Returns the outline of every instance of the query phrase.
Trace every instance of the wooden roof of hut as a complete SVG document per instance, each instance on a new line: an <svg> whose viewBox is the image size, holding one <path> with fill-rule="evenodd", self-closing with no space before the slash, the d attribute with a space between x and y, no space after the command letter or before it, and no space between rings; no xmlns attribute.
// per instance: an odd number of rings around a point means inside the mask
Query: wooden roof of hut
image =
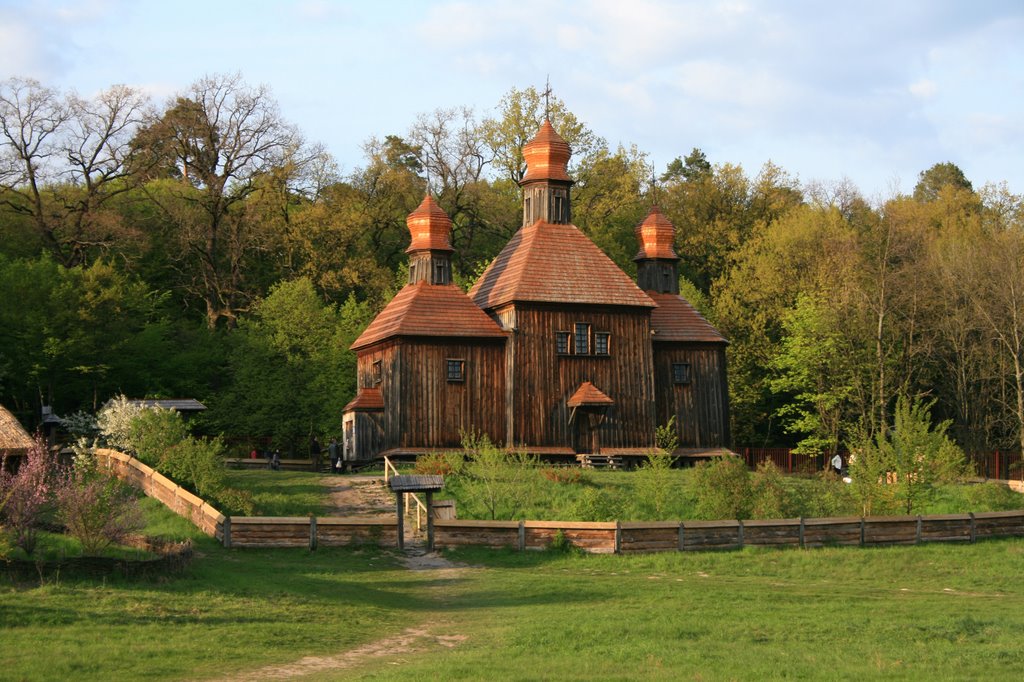
<svg viewBox="0 0 1024 682"><path fill-rule="evenodd" d="M0 405L0 451L11 450L21 451L32 447L34 443L33 439L16 418L7 409Z"/></svg>

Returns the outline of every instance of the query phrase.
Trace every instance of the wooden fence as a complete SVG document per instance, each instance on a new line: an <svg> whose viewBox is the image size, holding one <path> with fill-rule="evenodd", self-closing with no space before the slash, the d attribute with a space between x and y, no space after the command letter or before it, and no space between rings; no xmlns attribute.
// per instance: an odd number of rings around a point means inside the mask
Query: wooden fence
<svg viewBox="0 0 1024 682"><path fill-rule="evenodd" d="M269 548L300 547L312 549L320 547L366 544L385 546L397 546L397 520L384 518L331 517L232 517L224 515L207 503L134 457L110 449L98 449L96 455L99 465L120 479L140 489L148 496L157 499L177 514L188 519L209 536L218 539L227 547L260 547Z"/></svg>
<svg viewBox="0 0 1024 682"><path fill-rule="evenodd" d="M928 542L973 542L978 539L1002 537L1024 537L1024 510L1015 511L923 516L820 518L799 518L775 520L732 520L665 522L568 522L435 520L435 546L449 548L472 546L507 547L521 550L540 549L550 546L559 534L561 541L591 553L620 553L738 549L748 546L797 547L913 545Z"/></svg>
<svg viewBox="0 0 1024 682"><path fill-rule="evenodd" d="M107 470L118 478L140 489L148 496L157 499L175 513L189 520L208 536L223 540L223 528L226 517L205 501L175 483L136 458L113 450L105 449L97 449L95 454L100 467Z"/></svg>

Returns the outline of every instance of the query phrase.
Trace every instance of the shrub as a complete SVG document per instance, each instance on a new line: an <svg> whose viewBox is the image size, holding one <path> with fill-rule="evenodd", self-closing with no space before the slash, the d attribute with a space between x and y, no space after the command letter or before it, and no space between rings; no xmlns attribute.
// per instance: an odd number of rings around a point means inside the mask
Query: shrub
<svg viewBox="0 0 1024 682"><path fill-rule="evenodd" d="M416 474L427 475L456 476L460 474L465 463L464 455L459 452L447 452L445 453L431 453L417 459L414 469Z"/></svg>
<svg viewBox="0 0 1024 682"><path fill-rule="evenodd" d="M124 395L119 395L107 403L97 414L97 424L101 437L102 442L108 446L130 454L136 453L132 439L131 426L133 420L143 412L143 408L137 405L130 404Z"/></svg>
<svg viewBox="0 0 1024 682"><path fill-rule="evenodd" d="M582 483L584 479L582 470L576 467L546 467L541 470L541 475L547 480L560 485L572 485Z"/></svg>
<svg viewBox="0 0 1024 682"><path fill-rule="evenodd" d="M601 489L588 487L583 490L571 509L572 516L582 521L612 521L621 518L623 514L623 505L620 499Z"/></svg>
<svg viewBox="0 0 1024 682"><path fill-rule="evenodd" d="M224 467L222 459L224 447L220 438L209 440L186 436L168 449L164 451L157 465L158 470L173 479L178 483L191 489L201 497L215 497L224 486Z"/></svg>
<svg viewBox="0 0 1024 682"><path fill-rule="evenodd" d="M14 545L21 548L28 556L34 552L38 528L48 501L53 480L57 472L57 464L41 437L37 437L22 460L16 474L11 474L6 456L0 466L0 522L5 532L9 534Z"/></svg>
<svg viewBox="0 0 1024 682"><path fill-rule="evenodd" d="M469 458L463 470L462 482L469 501L479 505L490 519L505 518L514 518L520 514L534 494L535 483L537 479L537 458L522 452L508 452L494 445L487 436L466 432L463 436L463 446L468 453Z"/></svg>
<svg viewBox="0 0 1024 682"><path fill-rule="evenodd" d="M751 484L751 517L757 519L771 519L786 518L794 515L797 510L796 497L790 493L785 484L783 474L775 464L769 461L762 463L754 474Z"/></svg>
<svg viewBox="0 0 1024 682"><path fill-rule="evenodd" d="M661 520L666 512L671 501L679 492L679 487L677 479L672 470L672 455L665 452L653 452L648 455L647 459L634 474L636 486L636 495L639 506L645 515L655 520Z"/></svg>
<svg viewBox="0 0 1024 682"><path fill-rule="evenodd" d="M143 409L131 420L128 427L130 444L139 459L159 469L170 450L186 438L188 432L181 415L176 411L159 408Z"/></svg>
<svg viewBox="0 0 1024 682"><path fill-rule="evenodd" d="M217 491L214 497L209 501L217 507L223 514L230 515L238 515L249 516L255 513L256 507L252 492L229 487L224 487Z"/></svg>
<svg viewBox="0 0 1024 682"><path fill-rule="evenodd" d="M86 555L97 555L112 544L120 543L128 536L142 529L144 522L136 500L122 483L106 475L74 470L68 470L61 478L54 490L58 517L66 527L69 534L79 540Z"/></svg>
<svg viewBox="0 0 1024 682"><path fill-rule="evenodd" d="M750 475L743 461L736 457L728 456L697 464L693 478L694 496L696 500L696 514L699 518L710 519L736 519L749 518L750 512L751 486Z"/></svg>

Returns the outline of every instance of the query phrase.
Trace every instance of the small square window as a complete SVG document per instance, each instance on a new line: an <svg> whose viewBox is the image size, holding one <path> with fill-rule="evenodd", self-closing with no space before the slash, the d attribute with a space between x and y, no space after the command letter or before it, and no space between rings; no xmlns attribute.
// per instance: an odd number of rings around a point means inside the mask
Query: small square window
<svg viewBox="0 0 1024 682"><path fill-rule="evenodd" d="M672 363L673 382L676 384L689 384L691 380L691 365L688 363Z"/></svg>
<svg viewBox="0 0 1024 682"><path fill-rule="evenodd" d="M556 337L556 352L561 355L567 355L570 351L570 332L566 331L560 331L555 333Z"/></svg>
<svg viewBox="0 0 1024 682"><path fill-rule="evenodd" d="M371 368L371 381L374 386L382 383L382 361L378 360L372 363Z"/></svg>
<svg viewBox="0 0 1024 682"><path fill-rule="evenodd" d="M580 323L574 324L575 342L575 354L580 355L585 355L590 353L590 342L589 338L590 330L590 324Z"/></svg>
<svg viewBox="0 0 1024 682"><path fill-rule="evenodd" d="M463 382L465 379L465 361L460 359L447 359L447 382Z"/></svg>
<svg viewBox="0 0 1024 682"><path fill-rule="evenodd" d="M596 332L594 335L594 355L609 355L610 337L610 333L606 332Z"/></svg>

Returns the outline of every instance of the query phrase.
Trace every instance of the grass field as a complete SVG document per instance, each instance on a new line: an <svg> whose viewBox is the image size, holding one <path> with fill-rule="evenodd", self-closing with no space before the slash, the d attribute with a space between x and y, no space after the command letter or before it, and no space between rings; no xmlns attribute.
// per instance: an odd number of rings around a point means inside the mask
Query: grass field
<svg viewBox="0 0 1024 682"><path fill-rule="evenodd" d="M476 551L448 555L463 568L413 571L401 567L396 553L374 550L226 550L206 539L197 539L198 557L186 574L157 581L83 581L50 577L41 585L0 585L0 679L210 679L235 674L259 676L264 667L316 656L320 665L293 670L313 673L298 679L732 679L799 678L1020 679L1024 674L1024 652L1018 642L1024 626L1024 540L880 549L755 550L722 553L598 556L553 552L527 553ZM405 632L411 626L416 632L372 654L339 655ZM151 508L152 529L180 535L183 530Z"/></svg>

